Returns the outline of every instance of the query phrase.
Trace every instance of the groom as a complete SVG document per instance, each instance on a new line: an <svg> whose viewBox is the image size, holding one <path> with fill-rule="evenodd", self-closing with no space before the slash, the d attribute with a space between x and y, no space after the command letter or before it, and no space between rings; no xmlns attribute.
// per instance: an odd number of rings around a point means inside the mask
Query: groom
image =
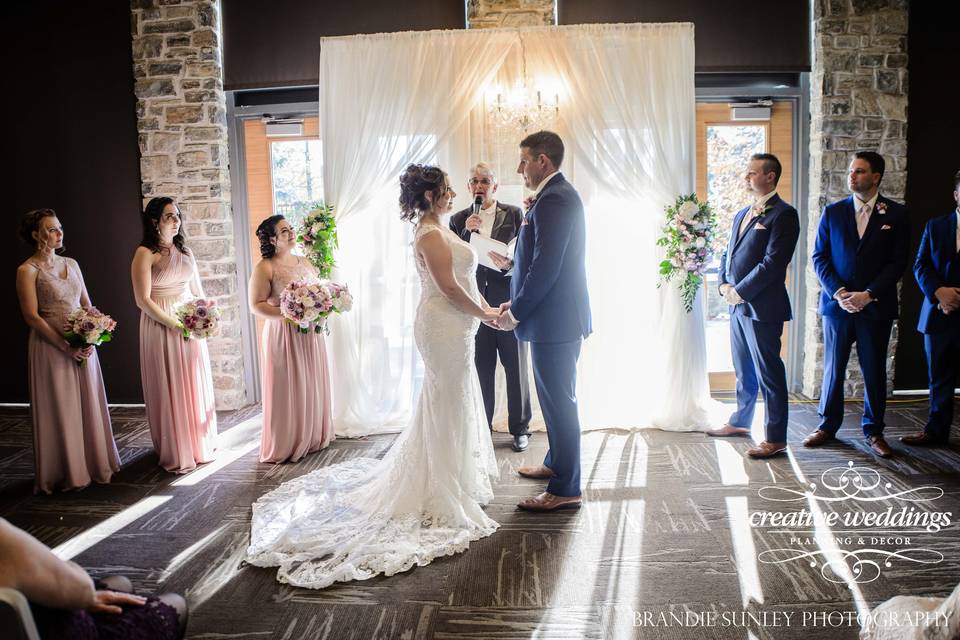
<svg viewBox="0 0 960 640"><path fill-rule="evenodd" d="M520 476L548 480L547 491L518 503L520 509L543 512L580 507L580 429L576 397L576 367L582 340L591 333L591 319L585 271L585 222L583 206L578 194L559 171L564 155L563 142L555 132L539 131L526 137L520 144L520 161L517 172L523 175L525 187L533 190L532 201L523 221L515 248L510 301L502 304L498 326L504 330L514 330L518 339L530 343L536 388L547 429L549 448L542 465L518 469Z"/></svg>

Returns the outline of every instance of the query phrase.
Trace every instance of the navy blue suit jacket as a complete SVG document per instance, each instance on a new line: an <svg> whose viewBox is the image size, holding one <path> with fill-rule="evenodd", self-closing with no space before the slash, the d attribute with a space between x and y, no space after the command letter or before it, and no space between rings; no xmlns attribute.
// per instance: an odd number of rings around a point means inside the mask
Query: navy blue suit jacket
<svg viewBox="0 0 960 640"><path fill-rule="evenodd" d="M585 266L585 221L583 205L577 192L559 173L547 183L524 218L515 248L511 284L511 313L518 322L515 333L519 339L530 342L570 342L588 336L592 330Z"/></svg>
<svg viewBox="0 0 960 640"><path fill-rule="evenodd" d="M939 333L953 327L960 326L960 313L945 314L939 309L935 291L941 287L960 287L960 257L956 247L957 213L952 211L949 215L932 219L926 224L913 270L917 281L924 296L919 319L918 330L925 334Z"/></svg>
<svg viewBox="0 0 960 640"><path fill-rule="evenodd" d="M907 209L903 205L879 195L862 239L858 237L854 199L852 195L847 198L827 205L821 215L812 262L822 287L818 311L825 316L844 316L848 314L833 297L840 287L852 292L870 290L875 300L860 312L862 316L879 319L896 319L898 314L897 284L905 272L908 260L910 230Z"/></svg>
<svg viewBox="0 0 960 640"><path fill-rule="evenodd" d="M740 210L735 216L728 245L721 257L719 271L719 285L731 284L745 302L738 306L743 315L759 322L783 322L792 319L791 306L785 284L787 268L793 256L800 232L799 217L796 210L777 195L773 195L766 203L767 212L749 221L742 235L738 233L743 219L750 211L750 206Z"/></svg>

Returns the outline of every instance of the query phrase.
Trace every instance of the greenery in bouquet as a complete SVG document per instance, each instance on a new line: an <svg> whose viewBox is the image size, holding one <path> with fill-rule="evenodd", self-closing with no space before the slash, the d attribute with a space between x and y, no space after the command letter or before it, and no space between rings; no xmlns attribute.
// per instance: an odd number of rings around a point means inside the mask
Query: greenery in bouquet
<svg viewBox="0 0 960 640"><path fill-rule="evenodd" d="M297 234L297 241L303 248L305 255L316 268L321 278L328 278L335 264L333 252L338 246L336 224L333 213L334 207L319 201L304 217Z"/></svg>
<svg viewBox="0 0 960 640"><path fill-rule="evenodd" d="M678 286L686 312L691 312L697 293L702 284L705 270L712 256L711 248L714 242L718 221L715 213L707 202L700 202L695 194L680 195L675 202L665 208L666 222L656 245L666 248L665 255L659 266L660 281L657 286L674 281Z"/></svg>
<svg viewBox="0 0 960 640"><path fill-rule="evenodd" d="M98 346L106 342L110 342L117 323L109 316L104 314L94 307L85 308L81 307L71 312L67 317L63 327L65 340L74 348L84 348L88 346Z"/></svg>

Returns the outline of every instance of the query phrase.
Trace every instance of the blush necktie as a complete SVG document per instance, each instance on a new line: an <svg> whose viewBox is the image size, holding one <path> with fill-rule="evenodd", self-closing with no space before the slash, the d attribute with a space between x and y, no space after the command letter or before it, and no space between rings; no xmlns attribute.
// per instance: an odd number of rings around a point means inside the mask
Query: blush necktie
<svg viewBox="0 0 960 640"><path fill-rule="evenodd" d="M856 220L858 236L862 239L863 237L869 222L871 212L871 208L868 203L861 204L861 206L857 214Z"/></svg>

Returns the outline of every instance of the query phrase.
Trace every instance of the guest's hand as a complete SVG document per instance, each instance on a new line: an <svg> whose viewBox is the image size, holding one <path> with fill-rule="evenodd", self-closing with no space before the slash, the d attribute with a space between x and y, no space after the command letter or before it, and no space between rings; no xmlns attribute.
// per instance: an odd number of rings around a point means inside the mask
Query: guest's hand
<svg viewBox="0 0 960 640"><path fill-rule="evenodd" d="M487 253L488 255L497 267L502 270L509 270L513 265L513 261L505 256L495 252L491 251Z"/></svg>
<svg viewBox="0 0 960 640"><path fill-rule="evenodd" d="M944 313L948 314L953 312L960 308L960 290L953 287L940 287L935 291L935 295L939 302L939 306Z"/></svg>
<svg viewBox="0 0 960 640"><path fill-rule="evenodd" d="M476 214L472 214L472 215L468 217L465 223L466 229L471 232L479 230L481 225L481 220L480 216Z"/></svg>
<svg viewBox="0 0 960 640"><path fill-rule="evenodd" d="M108 590L99 590L95 592L94 603L85 609L91 613L121 614L123 605L136 606L141 606L145 604L147 599L141 596Z"/></svg>

